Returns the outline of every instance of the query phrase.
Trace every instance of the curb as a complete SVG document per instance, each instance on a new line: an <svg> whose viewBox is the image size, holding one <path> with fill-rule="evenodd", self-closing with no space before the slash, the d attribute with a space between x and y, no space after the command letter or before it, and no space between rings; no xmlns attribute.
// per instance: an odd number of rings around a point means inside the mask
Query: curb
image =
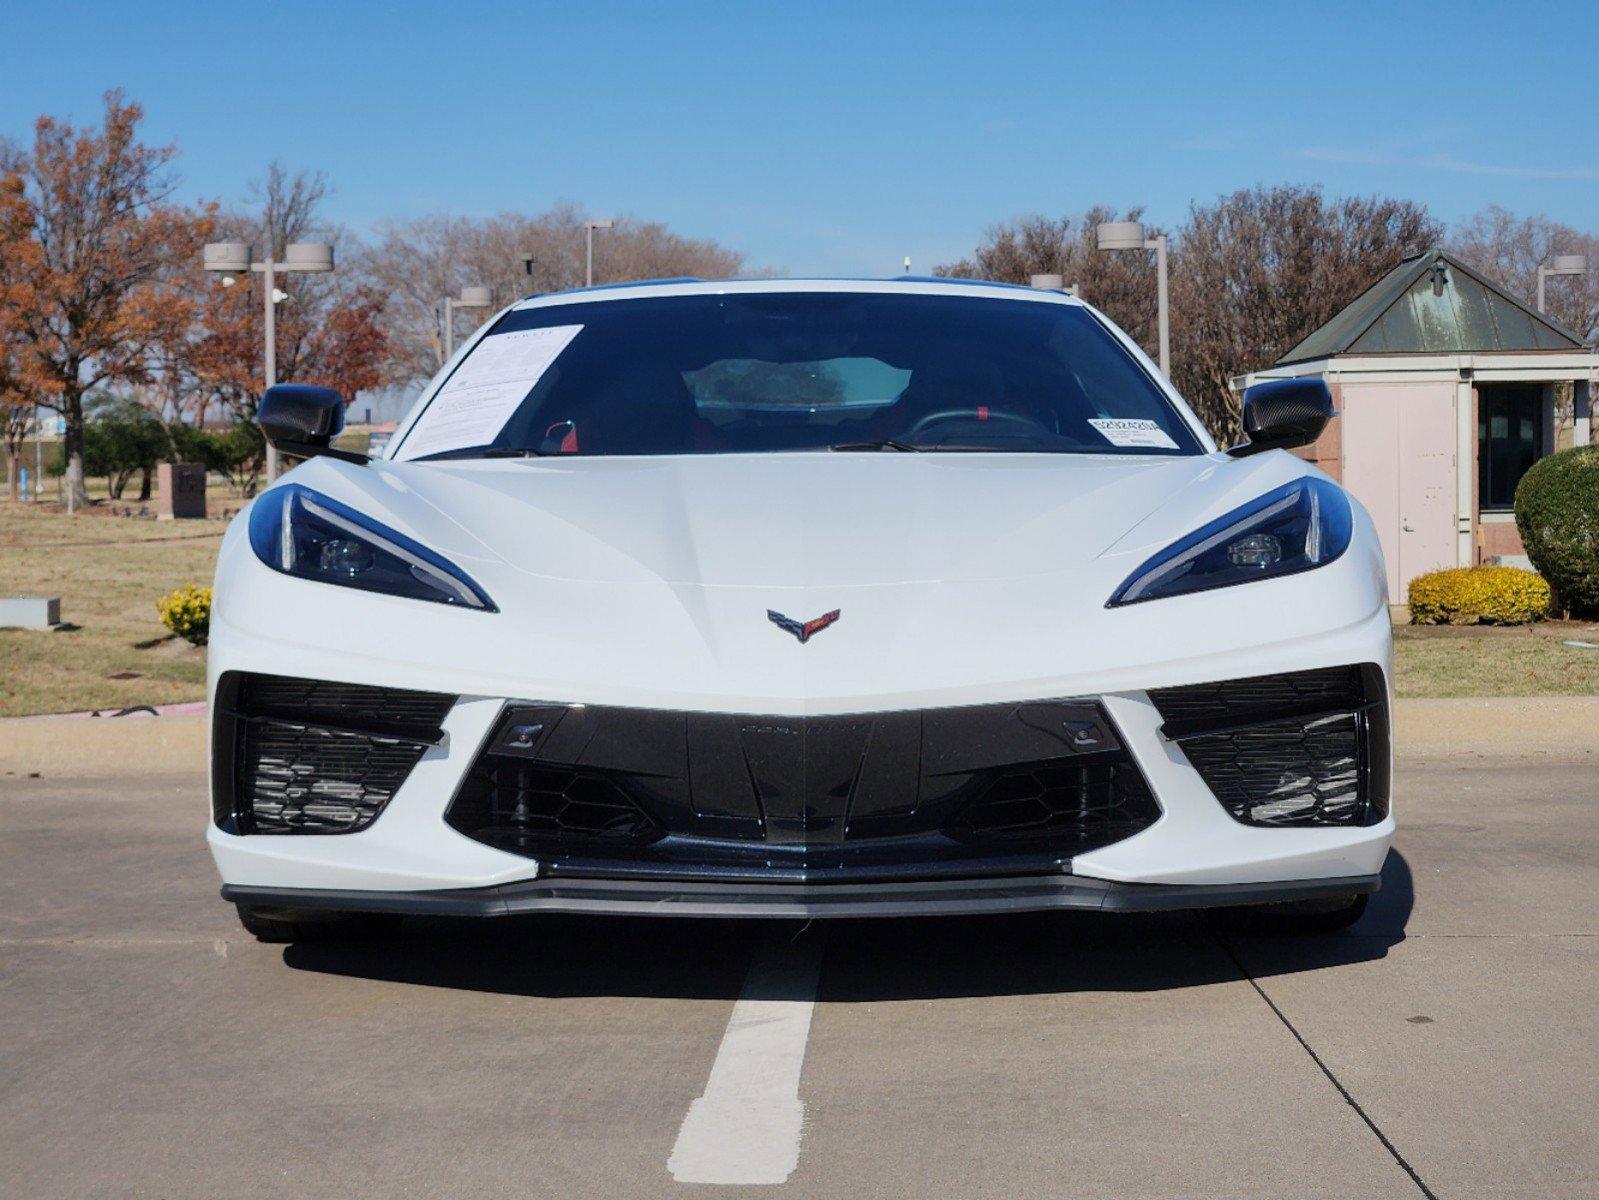
<svg viewBox="0 0 1599 1200"><path fill-rule="evenodd" d="M8 728L17 723L26 722L46 722L92 718L115 718L161 716L204 716L207 710L207 702L202 700L158 706L139 705L118 709L106 709L54 714L41 714L25 717L0 719L0 728Z"/></svg>

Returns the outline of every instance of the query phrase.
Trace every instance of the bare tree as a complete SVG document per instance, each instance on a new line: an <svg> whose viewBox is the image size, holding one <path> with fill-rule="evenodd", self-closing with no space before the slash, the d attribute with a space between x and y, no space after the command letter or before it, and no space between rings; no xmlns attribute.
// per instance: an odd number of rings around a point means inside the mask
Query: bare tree
<svg viewBox="0 0 1599 1200"><path fill-rule="evenodd" d="M527 295L583 285L586 214L574 205L562 204L542 214L503 213L478 220L441 214L379 224L376 241L361 258L360 277L385 298L385 325L392 353L390 377L395 383L411 383L431 376L443 363L441 299L469 285L489 287L495 309ZM623 217L610 229L595 236L595 273L597 282L689 275L716 279L739 274L745 257L712 241L682 237L660 224ZM471 320L486 320L493 310L473 310ZM524 270L523 255L532 255L532 274Z"/></svg>
<svg viewBox="0 0 1599 1200"><path fill-rule="evenodd" d="M484 221L436 214L408 220L380 222L376 228L376 241L362 253L357 270L385 299L385 329L389 337L389 360L385 369L390 382L405 383L428 378L443 364L443 344L440 304L445 295L458 295L462 285L489 286L496 306L509 302L517 289L535 290L518 280L509 238L493 236L490 231L499 219ZM487 313L474 311L471 316L481 320Z"/></svg>
<svg viewBox="0 0 1599 1200"><path fill-rule="evenodd" d="M260 234L259 248L264 252L269 250L281 260L287 245L316 236L331 240L334 235L333 227L320 219L319 210L330 194L330 188L323 173L302 171L291 172L278 160L269 164L265 179L252 182L247 193L246 208L253 211L240 218L243 222L257 224Z"/></svg>
<svg viewBox="0 0 1599 1200"><path fill-rule="evenodd" d="M1550 277L1546 286L1547 313L1554 320L1590 343L1599 337L1599 235L1585 233L1541 215L1522 217L1496 205L1461 222L1449 233L1449 248L1465 262L1531 304L1537 293L1537 267L1558 254L1586 254L1590 268L1587 275Z"/></svg>
<svg viewBox="0 0 1599 1200"><path fill-rule="evenodd" d="M1173 380L1219 440L1232 441L1239 431L1238 402L1228 386L1230 377L1268 365L1325 322L1408 255L1427 249L1442 237L1442 227L1420 204L1378 197L1326 199L1318 187L1288 186L1240 190L1207 206L1194 205L1179 235L1172 280Z"/></svg>
<svg viewBox="0 0 1599 1200"><path fill-rule="evenodd" d="M688 276L713 280L731 278L740 274L745 266L745 255L705 239L690 238L673 232L662 223L642 221L632 216L618 217L614 228L597 236L595 255L595 277L597 283L625 282L631 280Z"/></svg>
<svg viewBox="0 0 1599 1200"><path fill-rule="evenodd" d="M1318 188L1257 186L1191 209L1188 223L1174 235L1171 292L1174 380L1212 432L1225 441L1237 434L1238 412L1227 382L1234 375L1268 364L1339 310L1407 254L1426 248L1441 236L1441 227L1418 204L1377 198L1325 200ZM1025 216L993 227L972 257L937 268L940 274L1024 283L1032 273L1059 273L1154 355L1157 336L1156 279L1146 255L1097 251L1095 225L1106 220L1140 220L1142 212L1097 206L1076 217Z"/></svg>
<svg viewBox="0 0 1599 1200"><path fill-rule="evenodd" d="M1053 218L1034 213L992 226L972 257L934 268L937 274L960 278L977 278L1025 284L1034 273L1059 273L1068 285L1077 284L1082 297L1109 315L1153 356L1157 346L1156 280L1146 256L1124 253L1102 253L1097 250L1097 224L1108 221L1143 219L1141 208L1120 212L1107 206L1095 206L1082 213Z"/></svg>

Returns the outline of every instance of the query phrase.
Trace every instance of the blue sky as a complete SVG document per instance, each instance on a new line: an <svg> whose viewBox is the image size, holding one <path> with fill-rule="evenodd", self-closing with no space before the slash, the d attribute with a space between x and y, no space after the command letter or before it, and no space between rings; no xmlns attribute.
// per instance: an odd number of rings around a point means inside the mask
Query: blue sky
<svg viewBox="0 0 1599 1200"><path fill-rule="evenodd" d="M146 106L150 139L177 142L186 193L235 201L271 159L324 171L336 190L330 214L360 230L382 217L540 209L567 198L600 215L623 211L746 250L753 264L796 274L893 274L907 254L918 272L968 252L990 222L1028 211L1071 212L1096 202L1145 205L1156 222L1179 223L1190 201L1258 182L1322 183L1332 193L1386 192L1418 199L1449 221L1495 202L1599 231L1599 75L1582 58L1594 24L1590 3L1448 4L790 3L366 3L349 0L132 4L10 0L0 47L0 135L24 138L39 111L94 119L102 91L117 85Z"/></svg>

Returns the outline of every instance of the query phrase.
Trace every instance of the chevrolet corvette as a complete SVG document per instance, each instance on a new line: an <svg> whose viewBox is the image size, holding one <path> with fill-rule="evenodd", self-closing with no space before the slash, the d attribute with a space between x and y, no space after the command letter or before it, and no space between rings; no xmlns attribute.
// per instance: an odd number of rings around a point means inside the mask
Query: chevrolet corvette
<svg viewBox="0 0 1599 1200"><path fill-rule="evenodd" d="M1116 911L1237 906L1312 931L1354 922L1377 885L1390 840L1391 635L1379 541L1361 506L1292 449L1314 442L1334 412L1317 379L1260 384L1242 398L1243 442L1223 450L1138 346L1090 305L1061 293L963 280L648 282L534 296L495 315L446 363L375 458L337 447L345 401L329 389L285 384L266 392L258 420L279 451L301 460L233 522L219 556L210 642L211 854L245 927L267 941L353 935L407 914L478 916L547 912L724 917L871 917L1085 908Z"/></svg>

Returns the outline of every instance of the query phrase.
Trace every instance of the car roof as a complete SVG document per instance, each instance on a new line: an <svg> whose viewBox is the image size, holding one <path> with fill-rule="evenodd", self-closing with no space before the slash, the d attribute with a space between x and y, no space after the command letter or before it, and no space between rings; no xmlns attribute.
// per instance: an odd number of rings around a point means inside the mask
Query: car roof
<svg viewBox="0 0 1599 1200"><path fill-rule="evenodd" d="M531 296L513 305L514 309L538 308L546 305L660 297L733 294L833 293L972 296L1075 305L1082 302L1066 293L995 281L909 276L880 279L840 278L789 278L710 281L690 278L661 279L608 284Z"/></svg>

